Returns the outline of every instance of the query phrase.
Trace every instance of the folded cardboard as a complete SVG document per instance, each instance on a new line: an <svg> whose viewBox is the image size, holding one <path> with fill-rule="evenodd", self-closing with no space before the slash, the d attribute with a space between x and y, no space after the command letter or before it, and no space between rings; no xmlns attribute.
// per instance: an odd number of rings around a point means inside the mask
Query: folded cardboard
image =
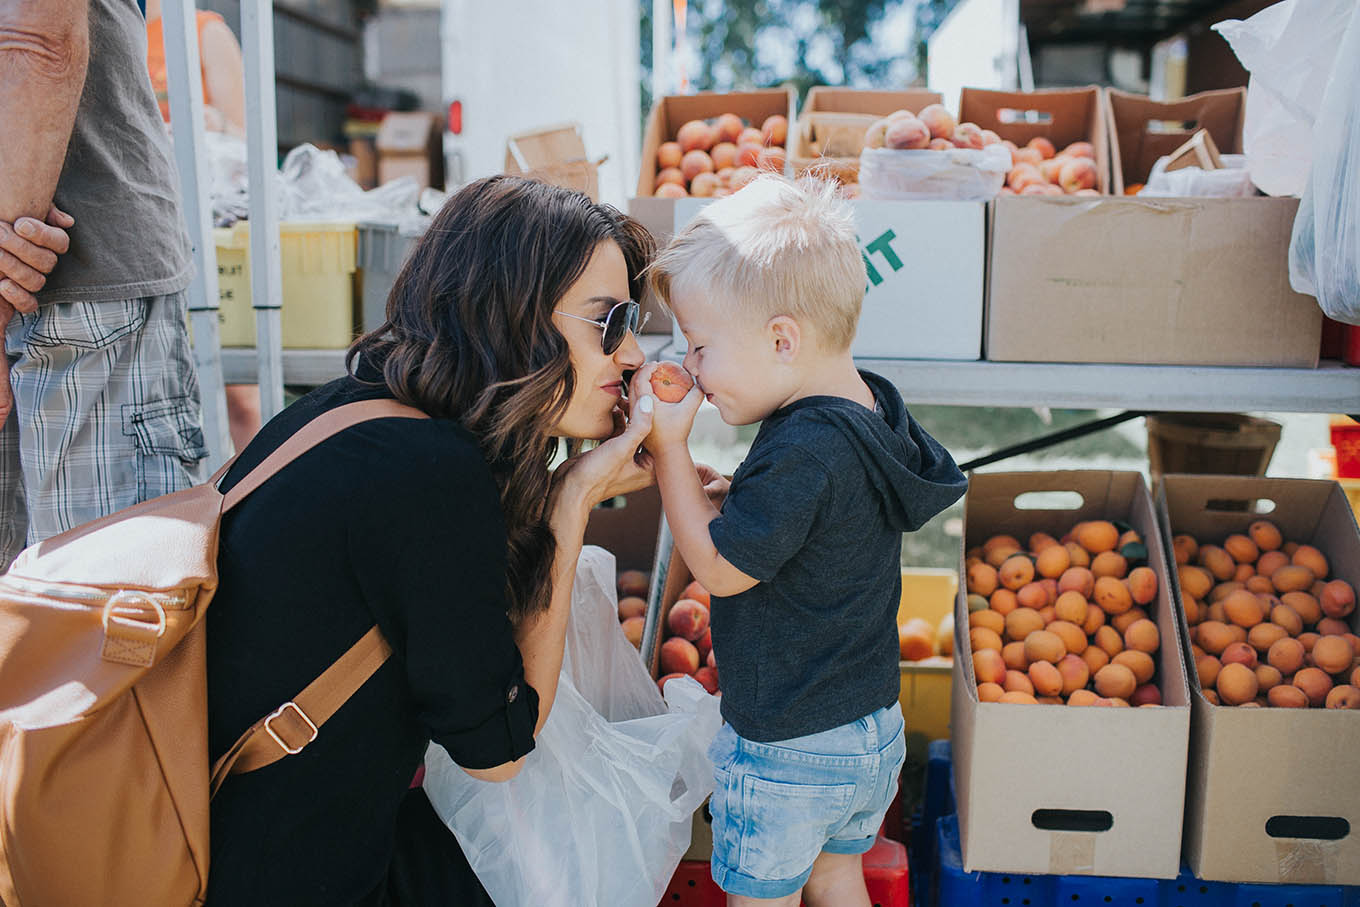
<svg viewBox="0 0 1360 907"><path fill-rule="evenodd" d="M1222 169L1223 164L1219 151L1207 129L1201 129L1168 156L1165 170L1169 172L1190 167L1197 167L1203 170L1213 170Z"/></svg>
<svg viewBox="0 0 1360 907"><path fill-rule="evenodd" d="M1173 878L1178 874L1190 714L1184 658L1153 503L1140 473L1108 471L1060 471L974 474L965 501L963 552L1002 532L1023 540L1039 530L1060 538L1078 521L1096 519L1122 520L1138 531L1148 546L1148 563L1160 580L1153 615L1161 635L1156 674L1164 705L1155 707L1109 708L979 702L971 657L955 657L952 702L954 770L964 870L975 871ZM970 652L966 585L961 583L955 606L955 651L961 655Z"/></svg>
<svg viewBox="0 0 1360 907"><path fill-rule="evenodd" d="M986 357L998 361L1316 367L1320 343L1322 315L1314 300L1289 288L1288 244L1299 200L1288 198L1001 198L991 204Z"/></svg>
<svg viewBox="0 0 1360 907"><path fill-rule="evenodd" d="M1206 131L1213 145L1220 153L1241 154L1245 88L1234 88L1200 93L1173 101L1154 101L1149 97L1107 88L1106 112L1112 165L1113 194L1122 195L1126 186L1145 183L1158 158L1173 154L1200 130Z"/></svg>
<svg viewBox="0 0 1360 907"><path fill-rule="evenodd" d="M519 133L507 139L504 169L506 173L521 175L555 185L583 192L597 202L599 198L598 170L605 157L594 160L588 158L579 123L569 123Z"/></svg>
<svg viewBox="0 0 1360 907"><path fill-rule="evenodd" d="M376 136L376 148L378 155L377 179L380 185L402 176L411 176L423 187L431 186L440 189L444 187L444 165L442 147L442 123L436 113L416 112L389 112L383 119Z"/></svg>
<svg viewBox="0 0 1360 907"><path fill-rule="evenodd" d="M856 200L848 202L853 208L868 281L852 351L856 357L955 360L978 360L981 355L985 261L985 203L961 201L878 201ZM676 232L693 219L708 201L701 199L680 199L673 203ZM688 344L676 323L673 337L677 350L684 351Z"/></svg>
<svg viewBox="0 0 1360 907"><path fill-rule="evenodd" d="M1094 85L1086 88L1014 92L969 88L962 88L958 122L972 122L986 130L990 130L1022 147L1035 137L1047 138L1059 152L1073 142L1086 141L1093 146L1098 175L1098 189L1103 194L1110 192L1110 178L1107 127L1102 90ZM1050 199L1026 198L1025 202L1042 204Z"/></svg>
<svg viewBox="0 0 1360 907"><path fill-rule="evenodd" d="M1204 698L1195 671L1190 672L1192 727L1185 822L1185 857L1194 875L1200 879L1239 882L1360 885L1360 712L1334 709L1238 708L1213 706ZM1287 540L1315 546L1327 557L1332 574L1360 588L1360 532L1346 497L1335 481L1226 476L1166 475L1158 485L1157 498L1164 550L1169 553L1172 534L1189 533L1202 543L1217 542L1263 518L1275 523ZM1180 634L1188 660L1190 652L1179 583L1173 583ZM1353 631L1360 627L1360 614L1348 617Z"/></svg>
<svg viewBox="0 0 1360 907"><path fill-rule="evenodd" d="M789 133L788 152L791 174L797 176L815 168L815 172L828 174L846 182L855 182L864 133L875 120L902 108L917 114L929 104L943 102L940 93L923 90L888 91L813 86L810 90Z"/></svg>

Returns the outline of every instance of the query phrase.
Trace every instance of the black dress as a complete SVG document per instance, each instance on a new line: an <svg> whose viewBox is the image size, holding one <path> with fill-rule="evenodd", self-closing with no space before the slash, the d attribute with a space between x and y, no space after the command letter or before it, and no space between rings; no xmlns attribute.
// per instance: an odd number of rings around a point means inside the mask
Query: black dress
<svg viewBox="0 0 1360 907"><path fill-rule="evenodd" d="M210 906L234 905L489 904L452 835L439 821L421 790L407 790L431 738L465 768L487 768L517 759L532 749L539 697L524 681L522 662L504 606L505 541L497 488L472 434L449 420L382 419L347 429L290 464L224 517L219 558L220 587L207 615L210 755L215 760L256 720L292 698L377 622L394 654L299 754L227 780L211 805ZM347 402L391 395L347 377L312 392L266 425L221 484L227 490L313 416Z"/></svg>

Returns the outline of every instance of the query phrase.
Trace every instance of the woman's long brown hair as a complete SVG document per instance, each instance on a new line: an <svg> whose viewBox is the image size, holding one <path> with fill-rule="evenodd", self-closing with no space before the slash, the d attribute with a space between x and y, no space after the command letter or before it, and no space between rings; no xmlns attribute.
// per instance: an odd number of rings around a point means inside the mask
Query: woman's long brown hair
<svg viewBox="0 0 1360 907"><path fill-rule="evenodd" d="M551 593L551 571L556 545L547 521L551 461L559 443L553 432L576 389L567 342L553 323L552 312L566 291L580 277L599 243L617 242L626 259L631 299L641 299L644 272L655 247L644 227L609 206L595 203L582 193L518 177L498 176L471 182L448 200L410 254L388 297L385 324L355 341L346 359L352 373L356 354L382 368L385 384L398 400L438 418L455 419L476 435L498 485L507 539L507 600L510 617L516 623L547 608Z"/></svg>

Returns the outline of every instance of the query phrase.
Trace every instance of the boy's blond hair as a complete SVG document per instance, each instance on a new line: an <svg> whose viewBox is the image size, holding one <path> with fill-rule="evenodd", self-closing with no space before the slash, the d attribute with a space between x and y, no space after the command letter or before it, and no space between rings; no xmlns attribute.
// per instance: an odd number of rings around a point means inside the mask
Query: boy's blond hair
<svg viewBox="0 0 1360 907"><path fill-rule="evenodd" d="M729 197L714 202L674 238L649 268L649 285L664 304L676 293L703 293L713 304L748 313L761 322L783 314L811 327L826 351L847 350L855 334L866 284L866 274L856 235L852 207L837 196L834 183L807 178L795 182L766 173Z"/></svg>

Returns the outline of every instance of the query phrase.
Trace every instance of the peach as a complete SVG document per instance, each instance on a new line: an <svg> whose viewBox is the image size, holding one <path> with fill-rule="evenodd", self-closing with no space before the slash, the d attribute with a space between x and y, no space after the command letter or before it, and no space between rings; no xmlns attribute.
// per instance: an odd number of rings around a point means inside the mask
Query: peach
<svg viewBox="0 0 1360 907"><path fill-rule="evenodd" d="M1078 141L1070 144L1062 151L1062 155L1070 157L1082 157L1094 160L1095 156L1093 146L1090 142Z"/></svg>
<svg viewBox="0 0 1360 907"><path fill-rule="evenodd" d="M678 672L693 674L700 665L699 653L693 643L686 639L677 636L664 641L661 646L659 659L661 670L666 673Z"/></svg>
<svg viewBox="0 0 1360 907"><path fill-rule="evenodd" d="M697 601L681 599L672 606L667 617L667 626L673 634L691 642L700 638L709 627L709 609Z"/></svg>
<svg viewBox="0 0 1360 907"><path fill-rule="evenodd" d="M1334 579L1323 586L1319 599L1321 610L1327 617L1338 619L1348 617L1355 609L1355 591L1349 583L1341 579Z"/></svg>
<svg viewBox="0 0 1360 907"><path fill-rule="evenodd" d="M679 598L688 599L700 602L707 607L711 607L711 598L710 594L699 581L693 580L685 587Z"/></svg>
<svg viewBox="0 0 1360 907"><path fill-rule="evenodd" d="M991 130L982 128L981 133L983 141L983 147L987 147L991 145L998 144L1001 140L998 134Z"/></svg>
<svg viewBox="0 0 1360 907"><path fill-rule="evenodd" d="M756 178L759 172L752 166L738 166L733 172L729 180L729 187L734 192L742 188Z"/></svg>
<svg viewBox="0 0 1360 907"><path fill-rule="evenodd" d="M914 117L908 116L890 120L885 135L885 144L887 148L900 150L925 149L929 144L931 140L930 132L924 123Z"/></svg>
<svg viewBox="0 0 1360 907"><path fill-rule="evenodd" d="M711 694L716 694L719 690L718 673L716 669L708 666L699 667L692 676L697 679L707 692Z"/></svg>
<svg viewBox="0 0 1360 907"><path fill-rule="evenodd" d="M921 122L927 126L932 139L952 139L955 131L956 121L952 114L941 104L930 104L922 109L918 115Z"/></svg>
<svg viewBox="0 0 1360 907"><path fill-rule="evenodd" d="M1309 708L1309 699L1306 693L1291 684L1283 683L1270 688L1267 693L1267 699L1270 706L1282 708Z"/></svg>
<svg viewBox="0 0 1360 907"><path fill-rule="evenodd" d="M979 684L977 689L978 695L979 702L999 702L1006 691L1002 686L993 682L985 682Z"/></svg>
<svg viewBox="0 0 1360 907"><path fill-rule="evenodd" d="M651 389L658 399L667 403L676 403L682 400L693 386L693 380L687 371L678 364L667 361L661 361L650 377Z"/></svg>
<svg viewBox="0 0 1360 907"><path fill-rule="evenodd" d="M682 160L680 168L686 180L693 180L699 173L712 173L715 169L713 160L704 150L695 150L687 151Z"/></svg>
<svg viewBox="0 0 1360 907"><path fill-rule="evenodd" d="M761 154L765 148L762 144L742 141L738 146L738 157L737 166L756 168L759 162Z"/></svg>
<svg viewBox="0 0 1360 907"><path fill-rule="evenodd" d="M1255 700L1259 687L1258 681L1253 669L1237 662L1224 665L1219 673L1216 684L1216 688L1222 702L1227 705L1238 705Z"/></svg>
<svg viewBox="0 0 1360 907"><path fill-rule="evenodd" d="M1068 159L1061 156L1056 157L1042 161L1039 168L1041 174L1047 182L1054 184L1059 183L1059 176L1062 168Z"/></svg>
<svg viewBox="0 0 1360 907"><path fill-rule="evenodd" d="M1013 591L1017 591L1034 579L1035 571L1034 564L1027 555L1017 554L1005 559L998 572L1002 585Z"/></svg>
<svg viewBox="0 0 1360 907"><path fill-rule="evenodd" d="M946 151L953 150L955 147L951 140L942 138L932 138L927 146L927 150Z"/></svg>
<svg viewBox="0 0 1360 907"><path fill-rule="evenodd" d="M1029 666L1028 677L1033 685L1036 694L1046 696L1055 696L1062 692L1064 680L1062 674L1055 665L1047 661L1036 661Z"/></svg>
<svg viewBox="0 0 1360 907"><path fill-rule="evenodd" d="M649 585L649 576L646 572L638 570L625 570L618 573L616 583L618 594L622 597L634 596L643 597L647 596Z"/></svg>
<svg viewBox="0 0 1360 907"><path fill-rule="evenodd" d="M762 143L767 146L782 146L786 144L788 120L785 116L776 114L766 118L761 127Z"/></svg>
<svg viewBox="0 0 1360 907"><path fill-rule="evenodd" d="M655 197L676 199L688 197L688 193L684 186L669 181L658 186L654 194Z"/></svg>
<svg viewBox="0 0 1360 907"><path fill-rule="evenodd" d="M1223 650L1219 660L1225 665L1230 664L1241 664L1254 670L1258 663L1258 657L1255 649L1245 642L1233 642Z"/></svg>
<svg viewBox="0 0 1360 907"><path fill-rule="evenodd" d="M1350 644L1342 635L1326 635L1317 640L1311 651L1313 662L1316 666L1331 675L1340 674L1350 669L1354 660L1354 652Z"/></svg>
<svg viewBox="0 0 1360 907"><path fill-rule="evenodd" d="M1198 543L1192 536L1185 534L1178 534L1173 537L1173 546L1174 558L1177 565L1187 565L1193 561L1198 551Z"/></svg>
<svg viewBox="0 0 1360 907"><path fill-rule="evenodd" d="M1090 569L1097 579L1103 576L1108 576L1121 579L1125 577L1128 571L1128 564L1126 558L1114 551L1106 551L1098 554L1093 558Z"/></svg>
<svg viewBox="0 0 1360 907"><path fill-rule="evenodd" d="M710 153L714 168L719 171L736 166L738 158L738 146L729 141L724 141L715 145Z"/></svg>
<svg viewBox="0 0 1360 907"><path fill-rule="evenodd" d="M990 649L983 649L972 653L973 664L975 677L979 683L992 682L1000 685L1004 683L1007 669L1000 653Z"/></svg>
<svg viewBox="0 0 1360 907"><path fill-rule="evenodd" d="M1327 709L1360 709L1360 689L1349 685L1339 685L1332 688L1325 697L1324 704Z"/></svg>
<svg viewBox="0 0 1360 907"><path fill-rule="evenodd" d="M1040 136L1036 136L1027 143L1026 148L1037 150L1044 160L1054 157L1056 152L1053 144L1049 139Z"/></svg>
<svg viewBox="0 0 1360 907"><path fill-rule="evenodd" d="M679 186L683 189L686 184L686 179L682 171L677 167L668 167L658 172L655 182L654 189L659 189L663 184L671 183Z"/></svg>
<svg viewBox="0 0 1360 907"><path fill-rule="evenodd" d="M1097 184L1097 171L1095 163L1091 160L1086 158L1074 158L1067 161L1061 168L1057 182L1061 185L1064 191L1070 193L1075 193L1081 190L1094 189Z"/></svg>
<svg viewBox="0 0 1360 907"><path fill-rule="evenodd" d="M678 142L670 141L661 144L658 149L657 156L658 167L662 169L678 169L685 151Z"/></svg>
<svg viewBox="0 0 1360 907"><path fill-rule="evenodd" d="M1042 155L1037 149L1026 147L1012 151L1012 157L1013 165L1018 165L1023 163L1032 165L1036 170L1045 158Z"/></svg>
<svg viewBox="0 0 1360 907"><path fill-rule="evenodd" d="M956 125L952 139L954 145L959 148L980 150L983 146L982 130L975 123L963 122Z"/></svg>
<svg viewBox="0 0 1360 907"><path fill-rule="evenodd" d="M1078 690L1085 688L1091 673L1088 665L1079 655L1067 654L1056 664L1062 680L1062 695L1069 695Z"/></svg>
<svg viewBox="0 0 1360 907"><path fill-rule="evenodd" d="M1127 699L1136 689L1138 685L1134 674L1128 667L1115 663L1111 663L1098 671L1094 677L1094 684L1095 690L1101 697Z"/></svg>
<svg viewBox="0 0 1360 907"><path fill-rule="evenodd" d="M756 169L778 173L783 173L785 166L785 152L782 147L772 146L763 149L758 156L756 164Z"/></svg>
<svg viewBox="0 0 1360 907"><path fill-rule="evenodd" d="M705 660L706 666L716 668L717 664L716 654L715 650L710 649Z"/></svg>
<svg viewBox="0 0 1360 907"><path fill-rule="evenodd" d="M745 127L741 118L735 114L729 112L721 115L715 120L714 125L717 141L721 143L735 143L741 135Z"/></svg>
<svg viewBox="0 0 1360 907"><path fill-rule="evenodd" d="M1126 628L1123 633L1126 649L1150 653L1155 652L1159 649L1160 639L1158 629L1152 620L1144 618L1136 621Z"/></svg>
<svg viewBox="0 0 1360 907"><path fill-rule="evenodd" d="M618 612L620 620L624 620L633 617L641 617L645 614L646 608L646 602L643 598L636 596L629 596L619 599L618 606Z"/></svg>
<svg viewBox="0 0 1360 907"><path fill-rule="evenodd" d="M716 131L703 120L691 120L681 126L677 134L677 141L682 150L687 153L696 150L706 151L713 146L716 140Z"/></svg>
<svg viewBox="0 0 1360 907"><path fill-rule="evenodd" d="M707 665L709 656L712 650L711 627L704 632L704 633L699 639L694 641L702 662Z"/></svg>
<svg viewBox="0 0 1360 907"><path fill-rule="evenodd" d="M690 186L690 194L695 197L712 197L722 187L719 177L713 173L703 172L696 175L693 179Z"/></svg>
<svg viewBox="0 0 1360 907"><path fill-rule="evenodd" d="M1307 695L1311 707L1320 707L1324 705L1327 697L1333 687L1332 679L1323 671L1316 667L1305 667L1297 671L1294 675L1292 683Z"/></svg>
<svg viewBox="0 0 1360 907"><path fill-rule="evenodd" d="M1130 670L1134 675L1137 683L1141 685L1150 682L1155 673L1156 665L1151 655L1146 652L1134 650L1126 650L1117 654L1111 659L1111 663L1122 665Z"/></svg>
<svg viewBox="0 0 1360 907"><path fill-rule="evenodd" d="M633 644L635 648L640 648L644 630L645 622L645 618L641 616L634 616L624 619L621 623L621 627L627 640Z"/></svg>
<svg viewBox="0 0 1360 907"><path fill-rule="evenodd" d="M672 672L664 675L657 680L658 688L664 693L664 689L667 682L674 678L678 678L690 676L688 673L682 672Z"/></svg>
<svg viewBox="0 0 1360 907"><path fill-rule="evenodd" d="M746 143L761 145L763 146L763 142L761 130L752 126L747 126L742 131L736 140L736 144L740 145Z"/></svg>
<svg viewBox="0 0 1360 907"><path fill-rule="evenodd" d="M889 124L887 118L876 120L866 131L864 141L864 147L869 148L882 148L886 146L886 132Z"/></svg>

